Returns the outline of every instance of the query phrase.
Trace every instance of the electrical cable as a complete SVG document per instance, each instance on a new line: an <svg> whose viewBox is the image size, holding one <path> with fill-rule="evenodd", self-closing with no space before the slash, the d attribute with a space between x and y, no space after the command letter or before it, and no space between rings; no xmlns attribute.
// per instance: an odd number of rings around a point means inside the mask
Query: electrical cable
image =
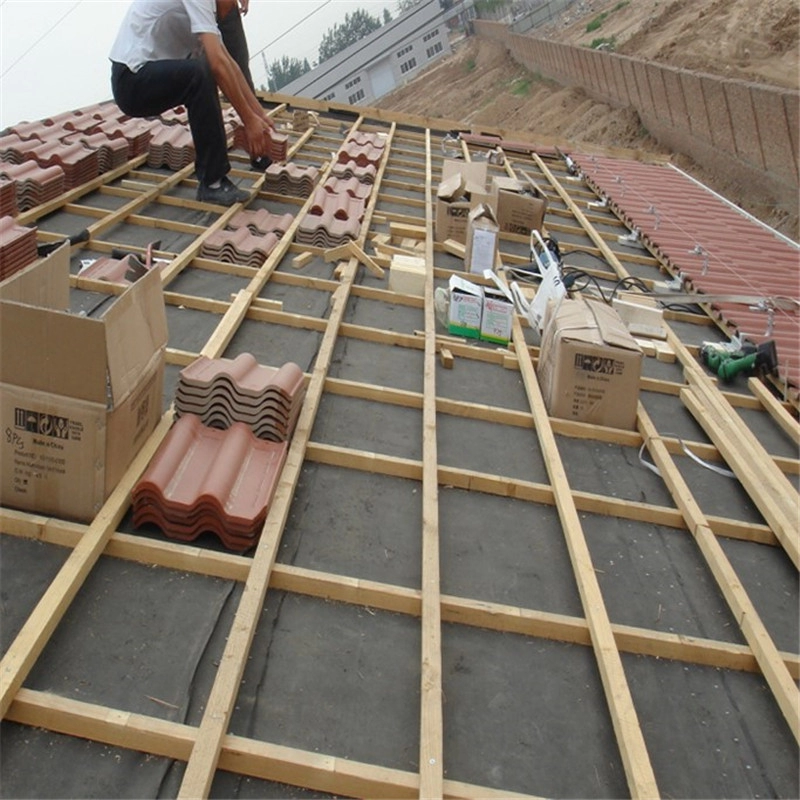
<svg viewBox="0 0 800 800"><path fill-rule="evenodd" d="M310 12L304 17L282 33L266 45L251 55L248 61L252 61L256 57L301 25L315 14L320 11L332 2L332 0L326 0L319 6Z"/></svg>
<svg viewBox="0 0 800 800"><path fill-rule="evenodd" d="M40 43L45 38L63 22L84 0L77 0L77 2L64 14L44 33L35 41L11 64L0 74L0 78L2 78Z"/></svg>

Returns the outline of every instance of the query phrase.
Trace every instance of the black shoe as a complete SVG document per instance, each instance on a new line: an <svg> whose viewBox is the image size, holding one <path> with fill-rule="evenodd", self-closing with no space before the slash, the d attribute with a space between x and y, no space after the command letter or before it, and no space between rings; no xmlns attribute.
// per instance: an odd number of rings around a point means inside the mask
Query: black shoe
<svg viewBox="0 0 800 800"><path fill-rule="evenodd" d="M262 157L255 158L251 160L251 169L255 171L265 172L268 167L273 163L271 158L267 156L260 156Z"/></svg>
<svg viewBox="0 0 800 800"><path fill-rule="evenodd" d="M200 183L197 190L197 200L203 202L211 203L224 206L229 206L247 201L250 197L249 193L236 187L229 178L225 177L221 179L220 186L216 188Z"/></svg>

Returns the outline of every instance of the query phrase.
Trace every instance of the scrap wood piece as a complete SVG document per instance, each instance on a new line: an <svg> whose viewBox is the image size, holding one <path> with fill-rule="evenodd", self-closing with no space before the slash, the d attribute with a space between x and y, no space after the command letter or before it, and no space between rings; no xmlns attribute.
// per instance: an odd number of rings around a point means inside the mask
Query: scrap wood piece
<svg viewBox="0 0 800 800"><path fill-rule="evenodd" d="M299 254L292 259L292 267L296 269L302 268L308 264L313 258L313 253L306 251Z"/></svg>
<svg viewBox="0 0 800 800"><path fill-rule="evenodd" d="M442 347L440 353L440 359L443 367L447 369L452 369L454 362L454 358L452 352L447 348Z"/></svg>
<svg viewBox="0 0 800 800"><path fill-rule="evenodd" d="M417 240L425 240L427 234L425 226L407 223L395 222L390 222L390 236L402 239L407 238Z"/></svg>
<svg viewBox="0 0 800 800"><path fill-rule="evenodd" d="M385 274L384 268L382 268L353 241L351 241L348 245L349 254L358 261L378 277L383 278Z"/></svg>
<svg viewBox="0 0 800 800"><path fill-rule="evenodd" d="M458 242L452 239L446 239L442 245L445 252L460 258L463 260L465 257L465 245Z"/></svg>
<svg viewBox="0 0 800 800"><path fill-rule="evenodd" d="M328 249L324 251L323 256L325 262L328 263L335 261L340 261L349 258L351 254L349 247L350 243L348 242L334 248Z"/></svg>

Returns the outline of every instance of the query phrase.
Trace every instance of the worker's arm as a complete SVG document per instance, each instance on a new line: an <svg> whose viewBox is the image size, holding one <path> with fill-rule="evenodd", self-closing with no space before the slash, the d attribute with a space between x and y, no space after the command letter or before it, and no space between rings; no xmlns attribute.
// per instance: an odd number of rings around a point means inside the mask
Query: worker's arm
<svg viewBox="0 0 800 800"><path fill-rule="evenodd" d="M268 155L269 143L267 135L269 129L274 129L274 125L249 87L239 67L227 51L218 35L210 33L202 33L199 37L211 70L217 84L236 110L244 126L248 152L253 157Z"/></svg>

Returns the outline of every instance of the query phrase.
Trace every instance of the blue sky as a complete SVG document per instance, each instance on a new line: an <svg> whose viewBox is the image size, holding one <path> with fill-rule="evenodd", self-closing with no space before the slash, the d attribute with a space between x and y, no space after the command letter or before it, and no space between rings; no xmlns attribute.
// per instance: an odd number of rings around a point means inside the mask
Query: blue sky
<svg viewBox="0 0 800 800"><path fill-rule="evenodd" d="M130 0L0 0L0 130L21 121L33 121L110 98L108 53ZM244 22L251 54L270 44L265 54L269 62L284 55L314 61L323 34L349 12L362 8L382 19L384 7L397 17L396 2L379 0L250 0L250 10ZM261 55L250 61L255 84L267 83ZM305 22L289 30L310 14Z"/></svg>

